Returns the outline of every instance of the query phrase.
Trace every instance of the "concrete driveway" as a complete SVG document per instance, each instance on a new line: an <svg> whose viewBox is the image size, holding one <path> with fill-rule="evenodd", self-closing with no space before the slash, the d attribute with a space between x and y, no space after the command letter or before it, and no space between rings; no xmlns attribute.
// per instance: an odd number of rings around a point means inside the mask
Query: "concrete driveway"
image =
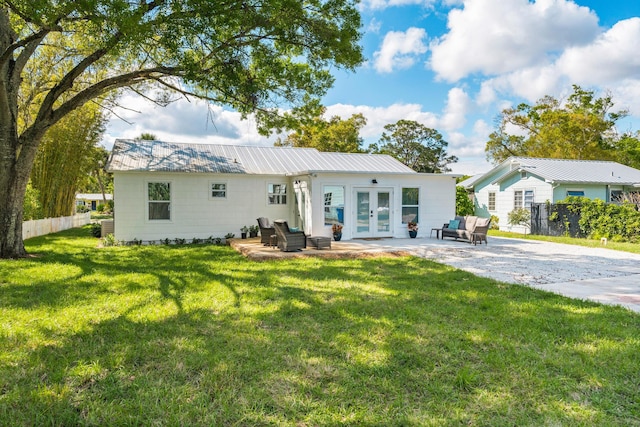
<svg viewBox="0 0 640 427"><path fill-rule="evenodd" d="M523 284L575 298L592 300L607 304L623 306L640 313L640 255L611 250L606 248L591 248L547 242L494 237L489 237L489 243L475 246L467 243L454 241L450 239L440 240L433 238L403 239L393 239L361 242L364 246L376 247L380 250L401 250L464 270L480 276L488 277L505 282Z"/></svg>

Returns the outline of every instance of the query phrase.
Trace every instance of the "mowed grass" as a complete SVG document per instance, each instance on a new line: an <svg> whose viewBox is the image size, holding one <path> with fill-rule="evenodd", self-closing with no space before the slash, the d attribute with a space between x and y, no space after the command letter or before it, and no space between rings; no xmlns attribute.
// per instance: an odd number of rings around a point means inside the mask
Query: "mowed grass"
<svg viewBox="0 0 640 427"><path fill-rule="evenodd" d="M565 236L555 236L535 235L494 230L490 230L488 234L491 236L543 241L590 247L595 248L595 247L640 254L640 244L627 242L618 242L607 240L606 246L600 239L576 238Z"/></svg>
<svg viewBox="0 0 640 427"><path fill-rule="evenodd" d="M86 227L28 241L29 259L0 261L0 425L271 425L294 426L339 425L488 425L495 426L584 425L640 425L640 316L625 309L572 300L526 287L499 283L415 257L338 260L305 259L250 262L227 247L207 246L98 247Z"/></svg>

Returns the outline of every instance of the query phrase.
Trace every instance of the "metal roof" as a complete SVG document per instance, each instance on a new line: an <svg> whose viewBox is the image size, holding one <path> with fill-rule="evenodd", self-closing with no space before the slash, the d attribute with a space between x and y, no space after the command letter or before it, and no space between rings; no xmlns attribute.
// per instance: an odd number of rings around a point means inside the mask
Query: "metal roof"
<svg viewBox="0 0 640 427"><path fill-rule="evenodd" d="M287 175L318 172L355 173L399 173L416 174L414 171L389 155L321 152L312 148L268 147L206 144L173 143L158 141L117 139L106 167L109 172L132 171L224 173L235 174Z"/></svg>
<svg viewBox="0 0 640 427"><path fill-rule="evenodd" d="M501 181L514 174L524 171L528 172L548 181L554 183L612 184L625 185L631 185L640 183L640 170L629 167L616 162L608 161L578 160L550 159L538 158L512 157L503 163L511 162L511 171L499 177L496 181Z"/></svg>

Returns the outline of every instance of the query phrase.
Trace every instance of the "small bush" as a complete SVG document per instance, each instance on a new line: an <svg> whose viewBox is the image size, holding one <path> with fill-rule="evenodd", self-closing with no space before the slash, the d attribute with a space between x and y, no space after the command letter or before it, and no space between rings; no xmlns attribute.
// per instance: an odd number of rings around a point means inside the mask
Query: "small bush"
<svg viewBox="0 0 640 427"><path fill-rule="evenodd" d="M110 246L118 246L119 242L116 240L114 235L110 233L109 233L102 239L103 243L103 246L107 247Z"/></svg>
<svg viewBox="0 0 640 427"><path fill-rule="evenodd" d="M97 238L101 237L101 235L102 225L99 223L92 223L90 226L90 231L92 236Z"/></svg>

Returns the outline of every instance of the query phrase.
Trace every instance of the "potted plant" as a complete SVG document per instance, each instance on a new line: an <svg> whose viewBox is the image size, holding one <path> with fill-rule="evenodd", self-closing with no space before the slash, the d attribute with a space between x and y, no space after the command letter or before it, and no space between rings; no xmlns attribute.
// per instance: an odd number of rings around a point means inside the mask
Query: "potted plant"
<svg viewBox="0 0 640 427"><path fill-rule="evenodd" d="M332 225L332 231L333 237L335 241L340 241L342 236L342 230L343 226L337 223Z"/></svg>
<svg viewBox="0 0 640 427"><path fill-rule="evenodd" d="M260 228L256 225L253 225L249 227L249 237L253 238L257 237L259 229Z"/></svg>
<svg viewBox="0 0 640 427"><path fill-rule="evenodd" d="M417 236L418 229L418 225L415 221L412 221L408 222L407 226L409 233L410 238L416 238Z"/></svg>
<svg viewBox="0 0 640 427"><path fill-rule="evenodd" d="M241 227L241 237L242 239L246 239L247 237L248 228L245 224L245 226Z"/></svg>

